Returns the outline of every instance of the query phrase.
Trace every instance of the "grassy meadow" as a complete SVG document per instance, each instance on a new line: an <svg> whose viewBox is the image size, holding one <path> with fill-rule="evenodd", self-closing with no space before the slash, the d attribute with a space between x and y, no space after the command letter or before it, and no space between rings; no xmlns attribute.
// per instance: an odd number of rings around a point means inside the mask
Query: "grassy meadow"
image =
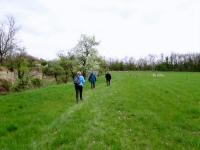
<svg viewBox="0 0 200 150"><path fill-rule="evenodd" d="M23 92L0 96L0 150L43 150L48 149L53 150L57 149L62 150L81 150L85 149L90 150L103 150L107 149L114 150L153 149L179 150L183 149L192 150L196 150L200 149L200 73L181 73L167 72L159 73L160 76L154 77L152 72L112 72L113 79L110 87L106 86L103 76L97 79L96 89L92 90L87 80L84 90L84 101L77 104L75 100L74 88L72 83L50 86L38 89L30 90Z"/></svg>

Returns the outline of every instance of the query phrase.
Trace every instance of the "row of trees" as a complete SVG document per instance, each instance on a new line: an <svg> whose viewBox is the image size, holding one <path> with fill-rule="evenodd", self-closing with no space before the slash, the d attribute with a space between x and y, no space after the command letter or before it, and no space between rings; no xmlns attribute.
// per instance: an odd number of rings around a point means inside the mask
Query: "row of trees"
<svg viewBox="0 0 200 150"><path fill-rule="evenodd" d="M100 43L96 41L95 36L90 36L82 35L76 45L72 49L65 51L59 52L57 59L49 61L44 60L36 58L31 56L26 53L25 48L19 46L17 42L16 34L19 29L13 17L8 17L6 21L0 23L0 65L5 67L11 71L17 73L17 80L16 89L20 88L24 89L28 84L32 78L30 72L37 69L38 72L42 73L42 76L50 76L54 77L57 83L61 82L65 82L65 83L74 77L77 71L82 71L84 76L86 77L88 72L93 71L97 71L101 74L108 70L124 71L125 70L147 70L170 71L200 71L200 53L192 54L179 54L173 53L169 56L165 56L162 54L159 56L153 55L149 55L145 58L141 58L137 60L132 57L129 58L127 57L121 60L112 59L106 60L99 55L96 48ZM34 84L40 85L40 80L32 80Z"/></svg>
<svg viewBox="0 0 200 150"><path fill-rule="evenodd" d="M77 71L81 71L86 78L88 72L93 71L97 71L101 74L102 73L106 70L106 62L103 58L99 56L96 46L100 43L96 41L94 36L91 36L81 35L80 39L75 47L70 50L67 51L67 53L61 51L58 55L58 59L52 61L46 62L46 63L43 67L43 73L46 75L50 75L54 76L56 81L59 82L59 76L63 78L61 79L65 82L74 77Z"/></svg>
<svg viewBox="0 0 200 150"><path fill-rule="evenodd" d="M16 24L15 20L12 16L8 16L5 21L0 22L0 68L6 68L12 72L15 72L17 75L17 80L15 84L13 85L16 90L21 88L23 89L28 84L28 80L29 78L28 73L32 68L35 64L35 63L38 59L33 57L29 55L25 52L25 48L19 46L19 42L17 40L16 35L19 28ZM0 79L0 89L7 90L8 90L11 85L8 81L4 79ZM5 89L1 88L3 87L7 87Z"/></svg>
<svg viewBox="0 0 200 150"><path fill-rule="evenodd" d="M75 76L77 71L82 71L85 77L89 71L97 71L100 73L104 72L106 68L106 64L105 60L100 57L96 48L100 43L96 41L95 36L91 36L81 35L80 39L76 45L65 53L65 51L61 51L58 55L58 58L54 60L48 61L36 58L31 56L26 53L25 48L19 46L17 42L16 34L19 28L17 26L13 17L8 17L6 21L2 22L0 28L0 65L5 67L12 72L15 72L17 75L17 88L21 88L24 89L30 81L32 77L31 76L31 72L36 69L39 72L43 74L42 76L54 76L56 83L65 82L65 83Z"/></svg>
<svg viewBox="0 0 200 150"><path fill-rule="evenodd" d="M132 58L127 58L127 57L122 60L117 60L113 59L107 60L107 63L110 70L122 71L125 70L148 70L167 71L196 71L194 72L200 71L200 53L194 53L182 54L172 53L172 54L168 56L164 56L162 53L160 56L152 55L148 55L147 57L143 58L141 58L137 60L131 57Z"/></svg>

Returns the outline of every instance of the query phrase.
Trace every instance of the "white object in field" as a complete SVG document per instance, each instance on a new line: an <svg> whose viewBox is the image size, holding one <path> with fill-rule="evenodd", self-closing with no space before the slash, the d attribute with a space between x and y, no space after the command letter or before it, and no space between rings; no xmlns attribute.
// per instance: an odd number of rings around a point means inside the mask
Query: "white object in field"
<svg viewBox="0 0 200 150"><path fill-rule="evenodd" d="M153 77L164 77L166 75L159 73L153 73Z"/></svg>

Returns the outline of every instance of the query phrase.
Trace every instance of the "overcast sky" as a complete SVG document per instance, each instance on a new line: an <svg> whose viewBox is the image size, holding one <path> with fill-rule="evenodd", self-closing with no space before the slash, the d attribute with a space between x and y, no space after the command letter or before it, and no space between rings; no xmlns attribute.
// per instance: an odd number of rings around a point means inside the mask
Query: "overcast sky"
<svg viewBox="0 0 200 150"><path fill-rule="evenodd" d="M101 41L98 51L102 56L120 58L133 56L135 58L146 56L149 54L155 54L159 55L161 53L168 54L172 52L184 53L189 52L200 52L200 0L0 0L0 20L4 20L6 15L11 15L15 17L17 24L21 26L18 38L21 39L21 44L27 48L27 52L32 55L40 58L51 59L55 58L58 51L63 50L67 50L75 46L81 34L95 35L97 40Z"/></svg>

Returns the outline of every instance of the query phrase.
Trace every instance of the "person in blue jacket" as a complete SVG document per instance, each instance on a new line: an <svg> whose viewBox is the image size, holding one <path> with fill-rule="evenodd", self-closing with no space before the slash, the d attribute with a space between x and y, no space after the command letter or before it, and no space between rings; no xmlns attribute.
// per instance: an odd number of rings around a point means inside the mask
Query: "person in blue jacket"
<svg viewBox="0 0 200 150"><path fill-rule="evenodd" d="M91 89L94 89L95 87L96 80L96 76L93 72L89 75L89 79L88 80L90 81L91 85Z"/></svg>
<svg viewBox="0 0 200 150"><path fill-rule="evenodd" d="M85 83L85 80L81 72L77 72L77 74L74 78L74 82L76 94L76 98L77 104L79 100L79 96L80 96L80 100L83 100L83 94L82 96L83 91L83 87Z"/></svg>

